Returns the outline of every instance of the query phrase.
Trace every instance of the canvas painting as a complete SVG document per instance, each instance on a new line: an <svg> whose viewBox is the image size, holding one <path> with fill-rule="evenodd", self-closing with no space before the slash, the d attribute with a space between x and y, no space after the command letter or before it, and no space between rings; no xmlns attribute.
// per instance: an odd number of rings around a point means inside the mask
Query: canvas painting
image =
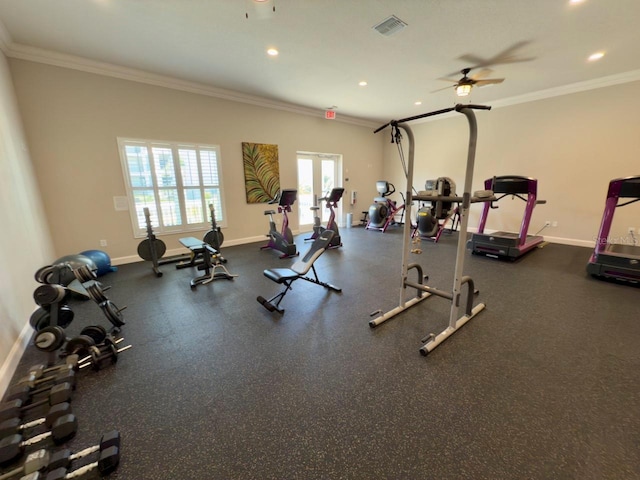
<svg viewBox="0 0 640 480"><path fill-rule="evenodd" d="M270 144L263 144L243 142L242 147L244 170L246 195L247 203L265 203L273 199L280 189L278 151L278 146Z"/></svg>

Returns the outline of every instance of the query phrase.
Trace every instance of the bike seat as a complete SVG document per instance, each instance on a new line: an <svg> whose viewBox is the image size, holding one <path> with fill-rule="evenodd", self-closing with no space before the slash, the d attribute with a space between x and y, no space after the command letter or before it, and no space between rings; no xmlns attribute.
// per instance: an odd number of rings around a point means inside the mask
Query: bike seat
<svg viewBox="0 0 640 480"><path fill-rule="evenodd" d="M264 216L265 215L275 214L275 211L273 210L265 210L264 212Z"/></svg>
<svg viewBox="0 0 640 480"><path fill-rule="evenodd" d="M321 208L317 206L313 206L309 208L311 209L309 210L315 211L320 209Z"/></svg>

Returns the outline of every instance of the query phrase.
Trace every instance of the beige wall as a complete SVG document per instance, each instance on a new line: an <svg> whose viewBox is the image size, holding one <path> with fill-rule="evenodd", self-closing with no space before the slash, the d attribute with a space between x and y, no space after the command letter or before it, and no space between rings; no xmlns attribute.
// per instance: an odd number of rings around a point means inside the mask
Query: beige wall
<svg viewBox="0 0 640 480"><path fill-rule="evenodd" d="M635 113L640 107L640 81L485 111L476 111L478 123L478 144L473 189L481 189L484 180L495 175L522 175L538 178L538 198L547 200L547 204L536 206L529 233L534 233L543 227L545 220L558 221L558 228L546 228L543 233L550 241L591 246L598 232L609 181L614 178L640 175L640 137ZM440 120L410 124L416 138L416 165L414 171L414 186L423 190L425 179L441 176L453 177L461 194L463 188L468 132L467 121L462 114ZM506 198L499 202L500 208L489 213L488 229L518 231L524 208L524 202ZM627 228L633 226L636 230L636 237L640 242L640 203L617 209L611 234L620 243L631 240ZM405 190L405 186L396 147L385 143L385 175ZM482 207L474 204L471 209L469 228L477 227Z"/></svg>
<svg viewBox="0 0 640 480"><path fill-rule="evenodd" d="M34 273L51 255L51 242L46 221L43 215L38 191L35 182L8 66L5 56L0 52L0 223L2 230L0 238L0 392L2 392L10 380L24 348L32 333L25 325L35 306L32 294L37 285L34 279Z"/></svg>
<svg viewBox="0 0 640 480"><path fill-rule="evenodd" d="M51 229L56 256L74 254L87 249L103 249L114 259L137 259L136 248L140 240L133 237L129 212L114 210L113 197L126 195L116 141L118 137L206 143L220 145L227 219L225 243L231 244L248 240L263 239L268 227L264 205L248 205L245 199L241 146L242 141L277 144L279 149L281 185L286 188L295 187L297 180L296 151L307 151L341 154L343 158L343 176L350 179L344 185L348 191L371 192L382 168L382 139L373 135L371 128L261 107L57 67L14 59L11 68L39 185ZM185 234L162 236L169 249L181 249L177 239ZM293 209L292 230L297 230L297 209ZM354 219L358 219L361 205L354 207ZM100 238L108 241L108 247L99 247ZM352 210L344 201L344 214Z"/></svg>

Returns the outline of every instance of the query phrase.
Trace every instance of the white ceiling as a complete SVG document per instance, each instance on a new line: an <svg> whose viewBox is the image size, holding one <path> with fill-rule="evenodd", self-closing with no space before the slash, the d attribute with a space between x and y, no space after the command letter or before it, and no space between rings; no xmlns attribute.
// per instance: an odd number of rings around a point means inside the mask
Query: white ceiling
<svg viewBox="0 0 640 480"><path fill-rule="evenodd" d="M322 110L336 105L337 116L381 122L449 107L458 101L452 88L430 93L451 84L440 78L507 52L512 57L529 61L492 65L491 77L506 78L502 84L474 89L469 101L489 104L560 93L640 79L640 0L587 0L576 6L565 0L274 0L276 11L265 18L252 5L253 0L0 0L0 45L9 57L46 60L81 68L85 59L137 70L183 81L183 85L200 87L214 95L232 90L253 103L292 104L322 115ZM409 25L403 30L386 38L371 27L394 14ZM587 62L588 55L601 50L607 53L599 62ZM266 55L267 47L277 47L281 54L274 59ZM357 85L362 79L369 83L365 88Z"/></svg>

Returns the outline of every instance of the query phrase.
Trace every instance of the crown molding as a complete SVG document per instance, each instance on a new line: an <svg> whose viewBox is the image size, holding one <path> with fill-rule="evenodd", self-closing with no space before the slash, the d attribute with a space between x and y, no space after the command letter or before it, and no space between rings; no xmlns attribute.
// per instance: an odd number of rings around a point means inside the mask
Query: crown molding
<svg viewBox="0 0 640 480"><path fill-rule="evenodd" d="M268 99L219 88L195 82L187 81L168 76L150 73L145 71L92 60L83 57L65 54L34 47L12 43L5 52L9 57L97 74L177 90L218 98L231 101L320 118L324 118L324 110L320 110ZM376 124L370 121L353 117L337 115L334 121L372 128Z"/></svg>
<svg viewBox="0 0 640 480"><path fill-rule="evenodd" d="M195 82L188 81L113 64L91 60L83 57L65 54L39 48L13 43L9 33L0 21L0 49L9 57L97 74L206 96L309 116L322 118L324 111L241 93ZM530 93L489 102L494 109L551 98L640 80L640 70L631 71ZM371 128L377 128L379 122L341 115L337 115L333 121ZM436 117L429 117L415 123L423 123L453 116L453 112Z"/></svg>
<svg viewBox="0 0 640 480"><path fill-rule="evenodd" d="M628 83L640 80L640 69L599 78L587 81L575 83L522 95L503 99L491 102L492 107L499 108L524 103L532 102L549 98L582 92L585 91Z"/></svg>

